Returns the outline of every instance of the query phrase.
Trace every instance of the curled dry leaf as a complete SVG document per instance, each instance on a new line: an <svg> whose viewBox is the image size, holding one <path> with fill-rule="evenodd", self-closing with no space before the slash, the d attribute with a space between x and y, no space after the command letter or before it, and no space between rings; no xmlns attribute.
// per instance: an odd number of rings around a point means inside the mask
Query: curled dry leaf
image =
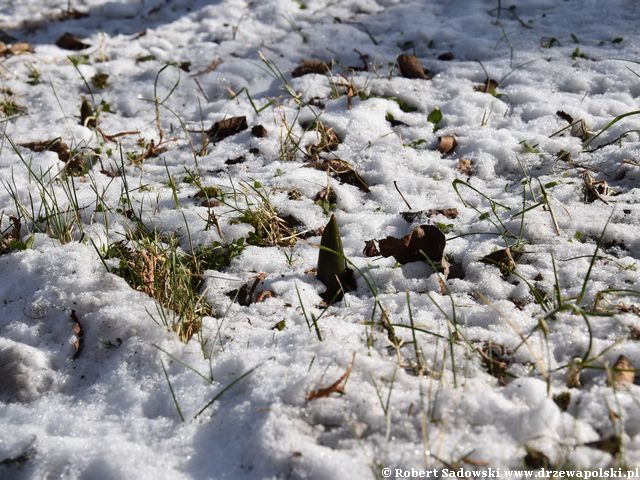
<svg viewBox="0 0 640 480"><path fill-rule="evenodd" d="M387 237L378 241L380 254L385 257L393 256L399 263L404 264L415 261L425 261L427 258L436 265L442 261L446 240L444 235L435 225L422 225L412 230L412 232L401 238L391 237Z"/></svg>
<svg viewBox="0 0 640 480"><path fill-rule="evenodd" d="M68 32L66 32L56 40L55 44L59 47L63 49L75 51L83 50L89 48L91 45L83 42L76 36Z"/></svg>
<svg viewBox="0 0 640 480"><path fill-rule="evenodd" d="M309 401L328 396L333 393L345 394L344 387L349 376L352 371L355 357L355 352L345 372L333 383L327 387L314 390L308 393L305 400Z"/></svg>
<svg viewBox="0 0 640 480"><path fill-rule="evenodd" d="M457 208L446 208L442 209L432 209L413 212L401 212L400 214L406 222L414 222L417 218L425 216L429 218L439 215L442 215L450 219L454 219L458 217L459 213Z"/></svg>
<svg viewBox="0 0 640 480"><path fill-rule="evenodd" d="M74 353L71 360L76 360L80 355L82 351L84 344L84 332L77 315L75 310L71 311L72 329L73 333L76 337L73 344L74 348Z"/></svg>
<svg viewBox="0 0 640 480"><path fill-rule="evenodd" d="M262 125L256 125L252 127L251 132L251 136L259 138L263 138L267 136L267 129Z"/></svg>
<svg viewBox="0 0 640 480"><path fill-rule="evenodd" d="M264 300L268 294L262 295L265 292L261 292L256 298L255 293L258 285L266 279L267 275L266 273L260 273L251 281L244 284L238 289L227 293L227 296L243 306L248 306L256 302Z"/></svg>
<svg viewBox="0 0 640 480"><path fill-rule="evenodd" d="M478 84L474 86L474 90L483 93L487 93L495 95L497 89L499 84L495 79L487 78L483 84Z"/></svg>
<svg viewBox="0 0 640 480"><path fill-rule="evenodd" d="M310 144L306 146L307 154L313 158L317 158L321 152L335 151L342 141L334 129L319 121L315 120L314 122L300 124L307 131L314 131L317 133L319 140L317 144Z"/></svg>
<svg viewBox="0 0 640 480"><path fill-rule="evenodd" d="M473 174L472 160L468 159L460 159L457 164L457 168L462 174L467 175L469 176Z"/></svg>
<svg viewBox="0 0 640 480"><path fill-rule="evenodd" d="M247 122L245 116L238 116L225 119L214 123L212 127L207 132L207 133L212 142L216 142L228 137L236 134L248 128Z"/></svg>
<svg viewBox="0 0 640 480"><path fill-rule="evenodd" d="M419 59L414 55L406 54L400 54L397 59L397 63L400 70L402 76L408 78L429 79L429 75L427 70L423 68L421 64Z"/></svg>
<svg viewBox="0 0 640 480"><path fill-rule="evenodd" d="M375 240L371 239L373 240L369 240L365 241L365 246L363 250L363 253L365 257L373 257L380 256L380 252L376 244Z"/></svg>
<svg viewBox="0 0 640 480"><path fill-rule="evenodd" d="M589 172L585 171L582 176L584 184L584 193L585 201L592 204L595 200L599 200L608 205L608 202L602 197L612 195L613 191L605 180L595 181Z"/></svg>
<svg viewBox="0 0 640 480"><path fill-rule="evenodd" d="M192 74L193 77L195 77L212 72L218 68L223 62L220 58L216 58L205 68L202 70L196 73Z"/></svg>
<svg viewBox="0 0 640 480"><path fill-rule="evenodd" d="M60 161L67 162L70 157L70 151L68 145L62 141L62 137L59 137L51 140L22 143L19 145L35 152L50 151L56 153Z"/></svg>
<svg viewBox="0 0 640 480"><path fill-rule="evenodd" d="M488 373L497 378L500 385L506 385L508 367L511 361L511 353L509 349L503 345L491 341L487 341L477 350L482 358L484 367L487 369Z"/></svg>
<svg viewBox="0 0 640 480"><path fill-rule="evenodd" d="M556 115L560 118L571 124L575 121L574 120L573 117L569 114L563 111L560 111L560 110L556 112Z"/></svg>
<svg viewBox="0 0 640 480"><path fill-rule="evenodd" d="M438 138L438 150L441 154L445 155L450 153L456 148L458 144L455 136L451 135L447 135Z"/></svg>
<svg viewBox="0 0 640 480"><path fill-rule="evenodd" d="M569 388L582 388L581 379L582 368L582 364L581 359L577 358L571 361L567 374L566 381L566 386Z"/></svg>
<svg viewBox="0 0 640 480"><path fill-rule="evenodd" d="M507 275L513 271L516 267L516 263L522 254L522 250L514 248L507 248L496 251L482 258L480 262L498 267L503 275Z"/></svg>
<svg viewBox="0 0 640 480"><path fill-rule="evenodd" d="M302 76L309 74L323 74L327 73L331 71L331 65L325 62L316 60L303 60L291 73L294 78Z"/></svg>
<svg viewBox="0 0 640 480"><path fill-rule="evenodd" d="M349 163L341 159L328 159L326 160L316 161L308 164L309 167L328 172L332 176L338 179L342 183L346 183L355 186L365 192L370 192L369 187L362 177L354 169Z"/></svg>
<svg viewBox="0 0 640 480"><path fill-rule="evenodd" d="M626 356L620 355L617 359L610 373L609 380L609 384L614 387L619 387L627 384L633 384L635 379L635 369L632 363Z"/></svg>
<svg viewBox="0 0 640 480"><path fill-rule="evenodd" d="M23 42L19 42L12 44L6 44L0 41L0 57L6 57L14 55L33 53L34 51L33 47L29 43Z"/></svg>

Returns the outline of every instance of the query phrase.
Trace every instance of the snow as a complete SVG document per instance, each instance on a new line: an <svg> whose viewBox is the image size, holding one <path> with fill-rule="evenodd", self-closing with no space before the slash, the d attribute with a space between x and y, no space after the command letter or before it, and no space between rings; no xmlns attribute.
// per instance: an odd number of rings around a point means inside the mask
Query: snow
<svg viewBox="0 0 640 480"><path fill-rule="evenodd" d="M515 11L504 5L496 24L496 1L304 0L217 0L74 0L70 5L89 16L65 19L66 1L27 0L0 4L0 41L31 43L35 52L1 58L0 83L4 99L26 108L27 113L2 119L0 211L4 236L11 215L21 217L23 248L0 255L0 478L140 479L379 478L381 468L524 468L527 450L542 452L554 469L640 466L640 387L634 383L609 385L607 373L621 354L639 366L640 214L640 114L626 117L587 145L569 125L555 113L562 110L595 135L616 116L639 109L640 10L633 0L514 1ZM357 288L326 310L321 304L324 287L314 276L320 235L285 246L247 246L225 269L206 271L203 293L213 310L187 344L161 323L154 299L105 269L101 254L137 227L122 202L127 190L146 228L177 239L183 249L248 237L253 228L234 219L263 192L281 216L291 215L313 232L329 220L313 197L327 185L338 195L335 210L346 254L356 272ZM397 265L392 258L368 258L362 253L366 240L405 235L422 223L451 225L445 252L464 269L464 278L448 278L446 293L426 262ZM347 160L371 187L368 193L308 166L301 151L283 155L287 135L301 136L300 149L319 139L300 126L318 116L343 142L321 157ZM99 156L86 176L64 176L64 164L53 151L36 152L16 145L60 138L73 149ZM568 304L590 308L601 290L633 291L599 301L610 313L584 317L568 309L548 317L526 282L554 302L556 286ZM507 276L479 259L505 247L498 226L526 239L516 272ZM43 200L65 212L77 202L79 225L69 213L58 216L76 226L64 237L39 231L28 216L38 217ZM203 155L196 155L212 123L244 114L250 129L208 145ZM196 185L185 182L190 172L227 193L227 204L212 207L220 228L211 224ZM432 75L430 80L402 78L393 63L400 53L415 54ZM480 353L489 341L510 351L506 376L492 375ZM98 119L102 134L78 122L82 97L111 105ZM230 294L263 272L267 276L256 288L273 296L243 307ZM335 62L330 75L310 74L292 79L290 73L304 58ZM618 193L585 202L583 171ZM438 215L405 222L399 212L456 207L455 220ZM66 31L92 46L77 53L54 43ZM333 384L352 366L342 392L311 399L309 395ZM585 359L580 389L567 383L570 362ZM437 152L438 136L455 135L459 147L447 156ZM129 160L146 149L152 139L167 149L138 163ZM528 210L521 225L524 190L528 207L541 200L544 185L550 207ZM488 78L499 81L496 96L473 89ZM619 453L593 443L616 435L622 443ZM338 82L356 88L350 109L345 95L335 96ZM109 75L106 89L85 86L97 72ZM438 106L444 115L437 132L425 117ZM584 281L600 236L601 247L585 288ZM265 139L252 136L250 127L261 124L268 130ZM472 160L471 176L457 169L460 159ZM390 323L403 347L395 348L385 322ZM368 57L368 72L348 68L363 64L360 54ZM566 411L553 398L569 393ZM388 113L407 126L393 126L384 118ZM416 351L421 351L422 370L416 374ZM561 150L570 153L571 163L557 158ZM445 51L454 53L451 61L437 60ZM325 104L298 109L299 101ZM452 338L453 314L461 333ZM319 317L320 340L310 321ZM627 133L620 141L588 152ZM279 69L296 98L287 93ZM104 137L126 132L112 143ZM107 175L122 168L126 177ZM188 73L176 65L189 61Z"/></svg>

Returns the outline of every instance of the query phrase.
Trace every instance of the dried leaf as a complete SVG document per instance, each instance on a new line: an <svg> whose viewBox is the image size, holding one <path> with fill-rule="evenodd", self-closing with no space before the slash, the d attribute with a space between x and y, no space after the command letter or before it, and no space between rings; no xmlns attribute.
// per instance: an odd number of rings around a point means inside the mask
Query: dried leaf
<svg viewBox="0 0 640 480"><path fill-rule="evenodd" d="M252 136L255 137L259 138L263 138L267 136L267 130L264 126L260 125L256 125L252 127L251 132Z"/></svg>
<svg viewBox="0 0 640 480"><path fill-rule="evenodd" d="M438 146L438 150L441 154L445 155L450 153L458 146L455 136L451 135L446 135L448 136L443 136L438 138L439 145Z"/></svg>
<svg viewBox="0 0 640 480"><path fill-rule="evenodd" d="M582 368L582 364L581 359L577 358L572 360L567 373L566 384L567 388L582 388L581 379Z"/></svg>
<svg viewBox="0 0 640 480"><path fill-rule="evenodd" d="M34 51L33 47L29 43L23 42L19 42L11 44L6 44L0 41L0 57L4 56L8 56L24 54L33 53Z"/></svg>
<svg viewBox="0 0 640 480"><path fill-rule="evenodd" d="M59 159L60 160L66 163L70 157L70 151L68 145L62 141L63 140L59 137L52 140L36 142L21 143L20 146L36 152L49 151L56 153Z"/></svg>
<svg viewBox="0 0 640 480"><path fill-rule="evenodd" d="M75 310L71 310L72 330L76 338L74 342L74 353L71 360L76 360L80 355L82 351L84 344L84 332L77 315Z"/></svg>
<svg viewBox="0 0 640 480"><path fill-rule="evenodd" d="M595 181L589 172L585 171L582 176L584 184L583 190L584 192L585 201L592 204L595 200L599 200L606 204L609 204L602 196L611 196L614 192L605 180Z"/></svg>
<svg viewBox="0 0 640 480"><path fill-rule="evenodd" d="M548 468L551 466L551 462L548 456L541 452L530 447L525 446L526 454L524 458L524 462L525 466L531 469L535 469Z"/></svg>
<svg viewBox="0 0 640 480"><path fill-rule="evenodd" d="M93 107L89 101L86 97L82 97L82 101L80 109L80 124L89 128L94 128L97 126L96 117L96 113Z"/></svg>
<svg viewBox="0 0 640 480"><path fill-rule="evenodd" d="M415 261L426 260L425 256L436 265L442 260L446 241L444 234L434 225L422 225L417 227L409 234L401 238L387 237L378 241L380 254L385 257L393 256L399 263L404 264Z"/></svg>
<svg viewBox="0 0 640 480"><path fill-rule="evenodd" d="M236 134L248 128L247 122L245 116L241 116L237 117L232 117L214 123L207 133L210 139L214 142L220 141L225 138Z"/></svg>
<svg viewBox="0 0 640 480"><path fill-rule="evenodd" d="M483 364L489 373L498 379L500 385L506 385L507 373L507 369L510 363L511 352L503 345L491 341L487 341L478 350L483 360Z"/></svg>
<svg viewBox="0 0 640 480"><path fill-rule="evenodd" d="M248 306L257 301L257 298L254 297L258 285L266 279L267 275L266 273L260 273L251 281L244 284L238 289L227 293L227 296L233 299L238 303L243 306Z"/></svg>
<svg viewBox="0 0 640 480"><path fill-rule="evenodd" d="M633 384L635 380L635 368L629 359L625 355L620 355L617 359L610 373L609 380L609 384L614 387L619 387L630 384Z"/></svg>
<svg viewBox="0 0 640 480"><path fill-rule="evenodd" d="M416 56L408 54L402 54L398 56L397 61L398 66L403 77L408 78L429 79L429 75L428 71L423 68L419 60Z"/></svg>
<svg viewBox="0 0 640 480"><path fill-rule="evenodd" d="M460 159L457 164L457 168L462 174L467 175L469 176L473 174L472 160L468 159Z"/></svg>
<svg viewBox="0 0 640 480"><path fill-rule="evenodd" d="M480 262L498 267L503 275L509 275L516 267L516 263L522 253L521 249L510 248L506 248L494 252L482 258Z"/></svg>
<svg viewBox="0 0 640 480"><path fill-rule="evenodd" d="M570 392L562 392L553 396L553 400L561 411L565 412L567 411L571 401L571 396Z"/></svg>
<svg viewBox="0 0 640 480"><path fill-rule="evenodd" d="M497 81L488 77L483 84L475 85L473 90L483 93L488 93L494 95L496 94L496 90L499 85Z"/></svg>
<svg viewBox="0 0 640 480"><path fill-rule="evenodd" d="M291 73L294 78L309 74L323 74L327 73L331 71L331 66L327 63L322 61L314 60L303 60Z"/></svg>
<svg viewBox="0 0 640 480"><path fill-rule="evenodd" d="M344 394L344 385L353 368L353 364L355 357L355 352L345 372L333 383L327 387L314 390L308 393L305 400L309 401L328 396L333 393Z"/></svg>
<svg viewBox="0 0 640 480"><path fill-rule="evenodd" d="M615 435L609 437L603 438L599 440L591 442L585 444L585 446L597 449L608 453L615 456L621 451L622 443L622 437Z"/></svg>
<svg viewBox="0 0 640 480"><path fill-rule="evenodd" d="M317 120L309 123L303 123L301 126L307 131L315 130L318 134L319 140L317 144L310 144L306 146L307 154L313 158L318 158L319 154L323 152L327 152L336 150L342 141L334 129L319 121Z"/></svg>
<svg viewBox="0 0 640 480"><path fill-rule="evenodd" d="M451 52L445 52L437 57L438 60L445 61L450 61L454 59L454 54Z"/></svg>
<svg viewBox="0 0 640 480"><path fill-rule="evenodd" d="M375 242L375 240L371 239L373 240L369 240L365 241L365 246L363 252L363 253L365 257L375 257L380 256L380 252Z"/></svg>
<svg viewBox="0 0 640 480"><path fill-rule="evenodd" d="M68 50L77 51L86 49L90 47L91 45L83 42L77 37L70 33L66 32L60 37L56 40L55 44L59 47Z"/></svg>
<svg viewBox="0 0 640 480"><path fill-rule="evenodd" d="M425 216L429 218L439 215L445 216L446 218L453 219L457 218L459 214L457 208L446 208L444 209L434 209L424 210L412 212L401 212L400 214L404 220L410 223L414 221L418 218Z"/></svg>
<svg viewBox="0 0 640 480"><path fill-rule="evenodd" d="M571 124L574 122L573 117L567 113L559 110L559 111L556 112L556 115L560 118L566 121Z"/></svg>
<svg viewBox="0 0 640 480"><path fill-rule="evenodd" d="M337 178L340 182L349 184L357 187L364 192L370 192L369 187L362 177L353 168L348 162L340 159L329 159L308 163L309 167L328 172L328 173Z"/></svg>
<svg viewBox="0 0 640 480"><path fill-rule="evenodd" d="M209 73L217 69L223 62L220 58L216 58L204 69L198 72L193 74L192 76L195 77L208 73Z"/></svg>
<svg viewBox="0 0 640 480"><path fill-rule="evenodd" d="M406 123L395 119L393 115L391 113L387 113L385 117L386 121L393 127L398 126L408 126Z"/></svg>

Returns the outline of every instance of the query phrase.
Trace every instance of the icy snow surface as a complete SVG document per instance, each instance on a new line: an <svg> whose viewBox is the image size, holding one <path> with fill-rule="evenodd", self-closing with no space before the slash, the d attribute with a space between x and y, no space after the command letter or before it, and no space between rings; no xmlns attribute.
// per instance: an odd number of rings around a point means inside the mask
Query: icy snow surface
<svg viewBox="0 0 640 480"><path fill-rule="evenodd" d="M640 115L627 116L590 142L616 116L640 109L640 7L636 0L525 0L497 1L303 0L115 0L73 0L70 6L89 15L70 19L61 0L25 0L0 4L0 41L30 43L35 52L1 58L2 122L0 205L3 237L11 235L10 215L21 217L23 249L8 248L0 258L0 478L140 479L375 478L382 468L531 468L537 451L556 469L640 465L640 386L615 379L610 369L621 355L640 366L639 280L640 236ZM207 270L204 293L213 310L187 344L162 325L154 299L111 272L118 259L102 259L108 246L133 235L138 214L146 228L179 240L183 249L250 236L254 227L237 221L249 202L255 206L261 191L283 218L296 218L313 235L288 246L248 246L225 269ZM358 287L324 312L321 283L314 276L320 238L316 231L330 218L314 198L327 185L333 188L345 252L354 267ZM392 258L364 257L365 240L402 236L424 222L447 229L446 255L464 270L464 278L448 278L445 289L426 261L397 265ZM341 138L337 148L319 156L347 160L370 186L368 193L308 165L307 146L318 142L316 131L303 131L316 116ZM54 151L34 151L19 145L59 138L93 164L86 174L73 176ZM245 115L250 129L209 144L202 132L224 118ZM480 259L519 240L523 250L514 272L504 272ZM401 53L415 54L432 76L430 80L403 78L394 62ZM263 301L242 306L227 294L265 272L255 292L271 291ZM228 193L225 203L204 207L190 176ZM79 123L82 98L95 105L106 102L95 130ZM305 58L333 62L330 74L290 75ZM400 216L410 210L458 208L458 218L424 215L408 222ZM91 46L81 51L65 50L54 42L67 31ZM352 370L340 391L310 400L309 395L339 380L353 359ZM42 226L69 217L72 231L58 239ZM446 156L437 150L439 136L456 135L458 147ZM494 95L475 89L489 78L499 82ZM139 161L152 140L167 149ZM437 106L443 114L436 132L427 117ZM41 208L43 203L79 213L57 215ZM104 89L90 81L98 73L109 74ZM263 139L249 133L256 124L267 128ZM584 194L588 181L602 198ZM322 342L310 323L318 316ZM458 167L462 159L470 160L472 172ZM124 208L127 189L134 212ZM587 275L598 242L598 257ZM437 59L451 51L453 60Z"/></svg>

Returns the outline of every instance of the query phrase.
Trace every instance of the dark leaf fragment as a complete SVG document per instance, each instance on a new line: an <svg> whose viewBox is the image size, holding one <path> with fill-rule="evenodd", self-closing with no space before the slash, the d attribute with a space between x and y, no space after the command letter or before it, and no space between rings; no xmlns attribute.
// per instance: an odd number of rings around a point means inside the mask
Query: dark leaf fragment
<svg viewBox="0 0 640 480"><path fill-rule="evenodd" d="M443 209L434 209L424 210L412 212L401 212L400 214L404 220L410 223L421 217L428 217L430 218L438 215L442 215L450 219L454 219L458 217L459 213L457 208L447 208Z"/></svg>
<svg viewBox="0 0 640 480"><path fill-rule="evenodd" d="M76 360L80 355L82 351L84 344L84 332L78 317L75 310L71 311L72 330L76 338L75 339L73 344L74 348L74 352L71 360Z"/></svg>
<svg viewBox="0 0 640 480"><path fill-rule="evenodd" d="M36 152L49 151L56 153L59 159L60 160L66 163L70 157L70 151L68 145L62 141L63 140L59 137L52 140L45 141L21 143L20 146Z"/></svg>
<svg viewBox="0 0 640 480"><path fill-rule="evenodd" d="M305 400L309 401L320 398L329 396L330 394L335 393L344 394L344 386L348 377L352 371L355 354L352 357L351 361L346 370L336 381L327 387L318 389L308 393Z"/></svg>
<svg viewBox="0 0 640 480"><path fill-rule="evenodd" d="M268 275L265 273L261 273L256 276L254 280L244 284L238 289L227 293L227 296L243 306L248 306L257 301L256 290L259 284L265 280Z"/></svg>
<svg viewBox="0 0 640 480"><path fill-rule="evenodd" d="M496 95L496 91L499 85L499 84L495 79L487 78L483 84L479 84L474 86L474 90L480 92L484 93L488 93L492 95Z"/></svg>
<svg viewBox="0 0 640 480"><path fill-rule="evenodd" d="M421 64L419 59L415 55L405 54L400 54L397 59L397 63L400 70L402 76L406 78L429 79L429 73Z"/></svg>
<svg viewBox="0 0 640 480"><path fill-rule="evenodd" d="M425 261L427 258L436 265L442 261L446 240L444 235L435 225L422 225L417 227L410 233L401 238L391 237L387 237L378 241L380 254L385 257L393 256L399 263L404 264L415 261Z"/></svg>
<svg viewBox="0 0 640 480"><path fill-rule="evenodd" d="M562 412L566 412L570 404L571 400L571 396L570 392L562 392L553 396L553 400Z"/></svg>
<svg viewBox="0 0 640 480"><path fill-rule="evenodd" d="M559 111L556 112L556 115L560 118L566 121L571 124L574 122L573 117L567 113L559 110Z"/></svg>
<svg viewBox="0 0 640 480"><path fill-rule="evenodd" d="M94 128L97 126L96 117L96 112L91 104L86 97L82 97L82 101L80 109L80 124L89 128Z"/></svg>
<svg viewBox="0 0 640 480"><path fill-rule="evenodd" d="M524 462L525 466L531 469L535 469L548 468L551 466L551 462L548 456L541 452L530 447L525 447L526 453L524 458Z"/></svg>
<svg viewBox="0 0 640 480"><path fill-rule="evenodd" d="M337 178L340 182L349 184L357 187L365 192L370 192L369 187L362 177L358 174L348 162L340 159L331 159L312 162L308 165L309 167L328 172L332 176Z"/></svg>
<svg viewBox="0 0 640 480"><path fill-rule="evenodd" d="M267 136L267 130L264 126L260 125L256 125L252 127L251 132L252 136L255 137L259 138L263 138Z"/></svg>
<svg viewBox="0 0 640 480"><path fill-rule="evenodd" d="M450 61L454 59L454 54L451 52L446 52L436 57L439 59L437 60L446 61Z"/></svg>
<svg viewBox="0 0 640 480"><path fill-rule="evenodd" d="M214 123L207 133L210 139L214 142L220 141L225 138L236 134L248 128L247 122L245 116L241 116L237 117L232 117Z"/></svg>
<svg viewBox="0 0 640 480"><path fill-rule="evenodd" d="M458 144L455 136L451 135L445 135L447 136L442 136L438 138L438 150L442 155L446 155L452 152L456 148Z"/></svg>
<svg viewBox="0 0 640 480"><path fill-rule="evenodd" d="M59 47L68 50L77 51L86 49L90 47L91 45L83 42L76 36L68 32L66 32L56 40L55 44Z"/></svg>
<svg viewBox="0 0 640 480"><path fill-rule="evenodd" d="M493 341L489 341L484 343L482 347L478 349L483 361L484 366L490 374L498 379L500 385L506 385L507 381L507 369L510 363L511 352L504 346Z"/></svg>
<svg viewBox="0 0 640 480"><path fill-rule="evenodd" d="M376 257L381 255L374 239L365 241L365 246L363 252L366 258L367 257Z"/></svg>
<svg viewBox="0 0 640 480"><path fill-rule="evenodd" d="M522 253L521 249L511 248L506 248L494 252L482 258L480 262L498 267L503 275L509 275L516 267L516 263Z"/></svg>
<svg viewBox="0 0 640 480"><path fill-rule="evenodd" d="M323 74L327 73L331 71L331 65L325 62L316 60L303 60L291 73L294 78L309 74Z"/></svg>

